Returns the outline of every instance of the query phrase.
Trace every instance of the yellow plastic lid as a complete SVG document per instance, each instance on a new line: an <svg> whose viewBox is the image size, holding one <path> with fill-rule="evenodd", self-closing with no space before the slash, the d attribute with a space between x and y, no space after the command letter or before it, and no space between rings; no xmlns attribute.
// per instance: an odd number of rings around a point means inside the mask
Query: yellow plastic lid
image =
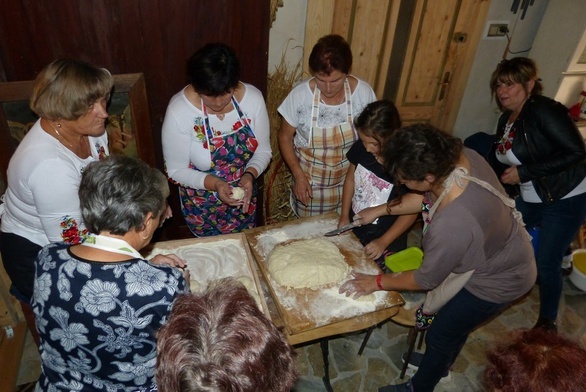
<svg viewBox="0 0 586 392"><path fill-rule="evenodd" d="M573 263L573 268L576 268L584 274L586 275L586 251L577 251L572 255Z"/></svg>
<svg viewBox="0 0 586 392"><path fill-rule="evenodd" d="M423 252L420 248L416 247L409 247L402 251L390 255L385 258L385 265L393 272L398 272L417 269L420 267L423 260Z"/></svg>

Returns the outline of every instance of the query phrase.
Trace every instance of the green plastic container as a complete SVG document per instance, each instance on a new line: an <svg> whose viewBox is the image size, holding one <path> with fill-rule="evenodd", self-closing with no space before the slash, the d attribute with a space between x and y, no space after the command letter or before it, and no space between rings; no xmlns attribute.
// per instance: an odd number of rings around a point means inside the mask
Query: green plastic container
<svg viewBox="0 0 586 392"><path fill-rule="evenodd" d="M416 247L409 247L402 251L390 255L385 258L385 264L390 271L394 272L398 272L417 269L419 268L423 260L423 252L420 248Z"/></svg>

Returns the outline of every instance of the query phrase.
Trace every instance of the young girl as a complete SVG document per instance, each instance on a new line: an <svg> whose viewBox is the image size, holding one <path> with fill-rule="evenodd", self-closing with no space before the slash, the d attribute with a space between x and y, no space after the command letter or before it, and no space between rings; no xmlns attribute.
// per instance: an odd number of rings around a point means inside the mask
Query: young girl
<svg viewBox="0 0 586 392"><path fill-rule="evenodd" d="M355 142L347 154L350 165L344 181L342 200L342 212L338 226L341 227L354 221L356 216L365 208L381 205L399 196L403 186L394 187L391 176L384 170L380 153L387 141L396 129L400 128L401 122L398 111L392 102L385 100L369 103L362 112L354 121L354 125L358 130L359 140ZM396 216L386 215L380 217L373 223L353 228L354 233L365 247L367 254L376 261L380 268L385 271L384 259L389 254L397 252L406 248L407 240L407 231L415 221L418 214Z"/></svg>

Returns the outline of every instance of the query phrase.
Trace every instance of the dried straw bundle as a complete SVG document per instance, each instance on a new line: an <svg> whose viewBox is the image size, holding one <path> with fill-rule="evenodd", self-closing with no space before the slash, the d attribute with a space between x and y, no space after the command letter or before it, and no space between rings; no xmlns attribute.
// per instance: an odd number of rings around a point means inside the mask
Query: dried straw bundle
<svg viewBox="0 0 586 392"><path fill-rule="evenodd" d="M281 125L281 117L277 112L278 107L286 97L291 90L294 84L299 81L302 74L302 59L293 69L289 69L285 60L286 48L280 62L273 72L268 74L267 93L267 107L269 118L271 133L270 137L273 154L273 158L269 168L265 171L264 178L264 201L265 207L264 212L265 224L270 224L290 220L296 218L289 204L289 194L291 178L291 174L282 160L280 155L277 136Z"/></svg>

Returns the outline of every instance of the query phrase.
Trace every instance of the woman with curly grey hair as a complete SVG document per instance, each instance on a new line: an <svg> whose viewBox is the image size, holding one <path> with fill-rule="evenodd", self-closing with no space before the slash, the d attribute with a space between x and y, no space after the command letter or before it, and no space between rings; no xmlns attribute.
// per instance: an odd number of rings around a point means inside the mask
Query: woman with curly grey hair
<svg viewBox="0 0 586 392"><path fill-rule="evenodd" d="M88 165L82 176L79 193L82 216L88 228L93 234L82 244L72 246L64 243L51 244L44 247L37 258L32 305L40 338L42 369L37 388L43 390L62 388L70 390L109 390L132 391L153 385L156 356L155 333L164 323L175 298L187 290L187 281L182 271L174 266L185 267L184 262L172 254L148 262L138 251L149 243L154 232L170 214L166 200L169 190L166 178L161 172L136 159L118 155L106 158Z"/></svg>

